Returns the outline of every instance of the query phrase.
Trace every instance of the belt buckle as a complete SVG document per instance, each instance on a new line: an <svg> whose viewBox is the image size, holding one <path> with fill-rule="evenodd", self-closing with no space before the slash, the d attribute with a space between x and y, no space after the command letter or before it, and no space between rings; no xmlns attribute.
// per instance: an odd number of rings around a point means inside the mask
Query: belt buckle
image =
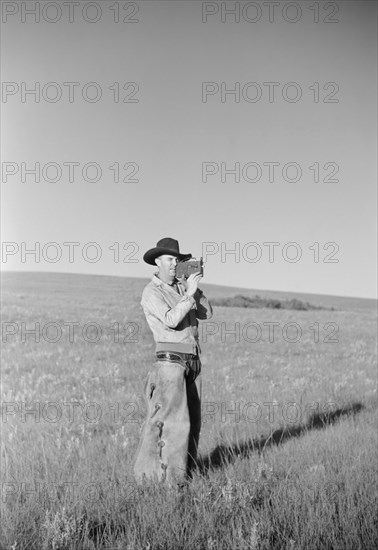
<svg viewBox="0 0 378 550"><path fill-rule="evenodd" d="M157 357L163 359L174 361L176 361L178 360L174 358L176 357L180 357L172 353L168 352L159 352L161 353L157 353Z"/></svg>
<svg viewBox="0 0 378 550"><path fill-rule="evenodd" d="M157 358L166 359L166 360L180 363L184 363L186 366L190 368L190 363L192 358L192 354L184 354L185 358L180 355L172 352L158 352L157 354ZM189 359L185 359L187 358L189 355Z"/></svg>

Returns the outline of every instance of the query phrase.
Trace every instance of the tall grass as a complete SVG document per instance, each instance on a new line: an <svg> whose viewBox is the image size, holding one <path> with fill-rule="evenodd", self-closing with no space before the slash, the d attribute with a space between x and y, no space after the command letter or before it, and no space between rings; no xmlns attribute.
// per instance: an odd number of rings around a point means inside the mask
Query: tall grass
<svg viewBox="0 0 378 550"><path fill-rule="evenodd" d="M293 319L303 327L303 337L295 346L280 338L252 343L216 333L203 342L204 360L202 389L203 421L200 444L200 462L191 482L184 488L170 488L160 484L136 485L130 472L145 411L142 395L143 381L153 358L153 342L138 304L140 288L118 278L106 287L100 278L61 279L55 288L53 276L43 285L36 275L4 288L3 320L22 323L77 321L82 325L94 320L104 328L102 339L94 345L79 337L73 344L63 338L56 344L12 337L3 346L2 498L1 549L57 550L106 548L129 549L364 549L377 548L377 446L375 364L375 310L345 311L260 311L254 313L236 308L215 308L214 323L228 322L227 328L252 321L285 323ZM318 322L320 326L331 321L339 324L339 343L314 342L312 332L304 329ZM138 343L115 342L111 328L113 321L139 323ZM262 414L252 422L243 412L247 403L258 404ZM295 402L300 415L289 416L287 404ZM33 406L34 414L25 411Z"/></svg>

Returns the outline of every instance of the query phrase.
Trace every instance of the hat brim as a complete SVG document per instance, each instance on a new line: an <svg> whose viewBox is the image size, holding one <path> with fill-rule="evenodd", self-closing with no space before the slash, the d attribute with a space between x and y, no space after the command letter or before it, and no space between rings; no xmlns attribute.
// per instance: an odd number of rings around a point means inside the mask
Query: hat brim
<svg viewBox="0 0 378 550"><path fill-rule="evenodd" d="M147 264L155 266L155 259L159 256L164 254L169 255L176 256L180 261L184 261L188 260L192 258L192 254L182 254L178 253L174 250L161 247L156 247L149 250L144 254L143 259Z"/></svg>

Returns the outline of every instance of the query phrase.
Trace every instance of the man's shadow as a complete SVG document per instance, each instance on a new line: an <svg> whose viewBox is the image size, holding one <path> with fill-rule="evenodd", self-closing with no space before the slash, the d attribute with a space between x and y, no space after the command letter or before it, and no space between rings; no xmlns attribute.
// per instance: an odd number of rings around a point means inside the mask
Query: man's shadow
<svg viewBox="0 0 378 550"><path fill-rule="evenodd" d="M209 471L219 469L233 462L237 457L246 458L256 452L261 453L269 447L282 444L289 439L303 435L311 430L322 429L337 422L341 417L345 416L354 415L360 412L364 407L361 403L353 403L351 405L328 412L314 413L305 424L289 426L274 431L269 436L252 439L228 445L222 444L217 445L208 455L198 456L196 463L197 472L205 476Z"/></svg>

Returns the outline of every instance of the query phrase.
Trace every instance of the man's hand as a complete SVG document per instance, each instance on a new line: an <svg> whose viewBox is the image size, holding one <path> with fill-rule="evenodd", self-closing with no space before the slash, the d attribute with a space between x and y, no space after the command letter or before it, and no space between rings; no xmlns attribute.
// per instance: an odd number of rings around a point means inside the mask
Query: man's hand
<svg viewBox="0 0 378 550"><path fill-rule="evenodd" d="M187 282L184 275L180 276L182 277L177 277L177 279L184 288L186 292L187 289Z"/></svg>
<svg viewBox="0 0 378 550"><path fill-rule="evenodd" d="M189 296L193 296L197 290L199 281L202 277L202 273L192 273L188 278L186 281L186 294Z"/></svg>

